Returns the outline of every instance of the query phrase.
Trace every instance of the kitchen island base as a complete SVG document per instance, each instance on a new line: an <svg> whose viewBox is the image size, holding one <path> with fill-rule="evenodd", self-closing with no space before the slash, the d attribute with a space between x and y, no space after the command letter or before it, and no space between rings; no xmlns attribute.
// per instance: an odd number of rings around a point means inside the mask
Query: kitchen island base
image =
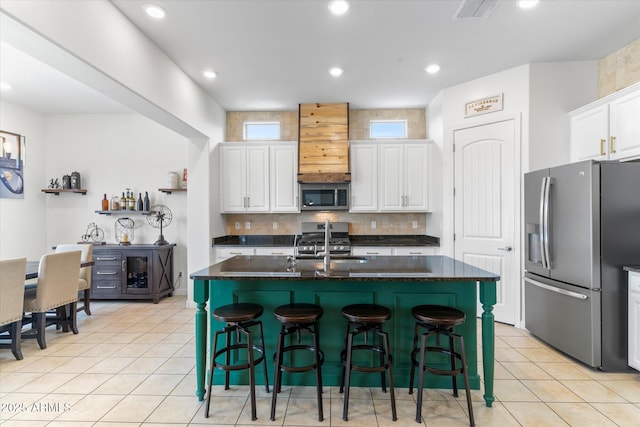
<svg viewBox="0 0 640 427"><path fill-rule="evenodd" d="M361 277L337 278L325 277L315 280L303 277L253 278L224 277L216 272L224 262L190 275L194 280L194 300L197 304L196 319L196 354L197 398L203 401L205 390L207 340L211 341L214 331L225 325L212 319L210 330L208 326L207 302L213 307L238 302L258 302L264 307L263 322L267 355L275 352L280 324L273 316L274 309L280 305L303 302L320 305L325 311L318 328L322 331L320 344L326 358L321 372L324 386L339 386L342 372L341 352L344 347L345 320L341 314L342 307L349 304L367 303L384 305L392 309L393 315L384 325L390 336L395 388L409 387L414 320L410 312L413 305L434 304L455 307L465 313L467 321L456 328L456 332L464 337L467 354L469 381L472 389L480 389L477 346L478 338L476 322L478 295L482 304L482 357L486 406L491 406L493 401L494 330L492 309L496 301L496 276L476 277L465 277L459 274L455 277L409 278L376 280ZM293 385L315 385L314 372L284 376L283 383ZM353 372L352 386L380 387L380 377ZM450 378L427 374L425 380L426 388L450 388ZM237 384L248 384L247 372L233 372L231 382ZM446 369L450 360L444 356L436 363ZM273 377L273 365L268 363L269 377ZM446 257L416 257L421 258L443 258L465 265ZM250 262L257 257L241 257Z"/></svg>

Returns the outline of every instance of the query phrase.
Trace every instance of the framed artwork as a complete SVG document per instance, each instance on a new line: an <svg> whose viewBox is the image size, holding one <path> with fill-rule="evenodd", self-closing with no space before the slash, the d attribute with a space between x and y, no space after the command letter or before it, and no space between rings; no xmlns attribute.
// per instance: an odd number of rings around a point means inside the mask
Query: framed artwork
<svg viewBox="0 0 640 427"><path fill-rule="evenodd" d="M14 133L0 130L0 198L24 198L24 188L23 169L25 165L26 145L25 137Z"/></svg>

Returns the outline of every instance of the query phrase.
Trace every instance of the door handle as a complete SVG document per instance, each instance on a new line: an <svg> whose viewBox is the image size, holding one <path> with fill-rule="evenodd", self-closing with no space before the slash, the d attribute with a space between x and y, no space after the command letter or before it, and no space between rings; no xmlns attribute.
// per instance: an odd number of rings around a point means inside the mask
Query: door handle
<svg viewBox="0 0 640 427"><path fill-rule="evenodd" d="M508 245L502 248L498 248L498 250L500 250L504 251L509 252L513 250L512 246Z"/></svg>

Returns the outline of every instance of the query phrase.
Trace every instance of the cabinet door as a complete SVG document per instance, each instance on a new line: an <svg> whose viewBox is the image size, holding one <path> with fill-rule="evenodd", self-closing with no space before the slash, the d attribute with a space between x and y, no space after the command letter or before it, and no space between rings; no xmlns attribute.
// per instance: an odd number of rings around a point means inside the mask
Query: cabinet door
<svg viewBox="0 0 640 427"><path fill-rule="evenodd" d="M259 146L255 147L246 147L246 184L247 212L268 212L270 207L269 204L269 150L268 146Z"/></svg>
<svg viewBox="0 0 640 427"><path fill-rule="evenodd" d="M628 280L629 295L628 302L628 364L636 370L640 370L640 273L630 272Z"/></svg>
<svg viewBox="0 0 640 427"><path fill-rule="evenodd" d="M609 147L611 159L620 159L640 156L640 90L629 94L610 102L609 106L610 134Z"/></svg>
<svg viewBox="0 0 640 427"><path fill-rule="evenodd" d="M350 212L375 212L378 208L378 159L377 152L378 148L376 144L357 144L353 143L351 147L351 197Z"/></svg>
<svg viewBox="0 0 640 427"><path fill-rule="evenodd" d="M394 143L390 144L381 144L379 151L379 174L378 178L379 186L379 209L382 211L402 211L404 202L403 179L402 168L403 170L404 155L403 144L399 143Z"/></svg>
<svg viewBox="0 0 640 427"><path fill-rule="evenodd" d="M293 246L289 246L287 247L255 247L255 255L266 256L292 256L296 253Z"/></svg>
<svg viewBox="0 0 640 427"><path fill-rule="evenodd" d="M603 105L571 117L570 122L571 129L570 144L570 157L572 162L581 161L591 159L604 160L608 159L609 112L608 105Z"/></svg>
<svg viewBox="0 0 640 427"><path fill-rule="evenodd" d="M121 254L120 250L104 250L94 249L93 256L94 265L92 268L92 278L91 291L92 297L97 299L102 298L110 298L117 297L121 294L122 288L122 276L124 273L124 266L122 262Z"/></svg>
<svg viewBox="0 0 640 427"><path fill-rule="evenodd" d="M270 200L271 212L291 212L295 213L299 212L298 201L297 166L298 159L296 143L284 145L274 145L270 147Z"/></svg>
<svg viewBox="0 0 640 427"><path fill-rule="evenodd" d="M377 255L384 256L382 255L388 256L393 255L393 247L377 247L355 246L357 247L352 247L351 254L355 256L379 256Z"/></svg>
<svg viewBox="0 0 640 427"><path fill-rule="evenodd" d="M415 256L436 255L440 249L436 247L425 247L427 246L411 247L404 246L402 247L395 247L393 254L396 256Z"/></svg>
<svg viewBox="0 0 640 427"><path fill-rule="evenodd" d="M254 255L255 249L252 247L230 247L232 246L227 247L221 246L223 247L215 247L216 263L220 262L237 255Z"/></svg>
<svg viewBox="0 0 640 427"><path fill-rule="evenodd" d="M220 156L220 171L221 193L222 199L221 208L222 212L246 212L246 151L244 146L222 146Z"/></svg>
<svg viewBox="0 0 640 427"><path fill-rule="evenodd" d="M426 211L428 208L428 180L429 164L428 153L429 145L421 142L416 144L405 144L404 151L404 169L403 173L404 187L404 210L411 211Z"/></svg>
<svg viewBox="0 0 640 427"><path fill-rule="evenodd" d="M140 250L135 249L131 250L123 250L122 255L125 271L123 279L123 292L127 294L138 294L147 295L151 293L152 281L150 276L153 260L153 251L147 250Z"/></svg>

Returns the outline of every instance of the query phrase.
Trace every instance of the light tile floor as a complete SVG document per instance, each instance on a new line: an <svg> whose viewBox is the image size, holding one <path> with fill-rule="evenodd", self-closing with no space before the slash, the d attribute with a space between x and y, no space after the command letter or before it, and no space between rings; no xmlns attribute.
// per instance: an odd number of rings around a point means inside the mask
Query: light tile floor
<svg viewBox="0 0 640 427"><path fill-rule="evenodd" d="M398 422L391 422L388 395L375 388L359 388L352 391L348 423L342 420L342 396L335 387L327 388L324 394L325 422L318 422L314 387L283 387L275 422L269 421L270 396L258 387L258 421L251 422L247 387L235 387L227 391L215 386L210 417L204 418L204 404L194 396L194 309L185 308L185 297L163 298L158 305L147 302L92 302L92 317L79 312L79 334L61 333L50 327L47 331L48 349L40 350L34 339L23 343L24 361L15 361L9 350L0 350L0 423L1 427L20 426L195 426L199 425L304 426L415 426L415 398L404 389L397 389ZM477 426L640 426L640 376L636 373L602 373L576 363L532 337L526 331L496 323L495 404L487 409L482 398L482 390L473 391L474 409ZM468 426L464 393L456 400L448 390L426 390L423 410L424 424L430 426Z"/></svg>

